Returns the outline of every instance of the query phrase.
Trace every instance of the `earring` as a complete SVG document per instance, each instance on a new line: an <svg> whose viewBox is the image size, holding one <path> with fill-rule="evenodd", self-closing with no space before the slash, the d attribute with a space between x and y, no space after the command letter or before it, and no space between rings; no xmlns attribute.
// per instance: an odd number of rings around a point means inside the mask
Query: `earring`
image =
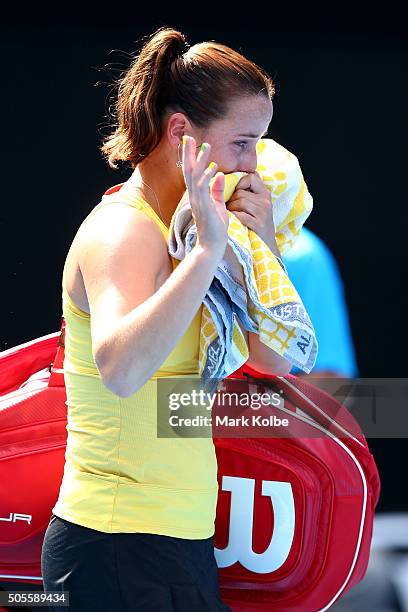
<svg viewBox="0 0 408 612"><path fill-rule="evenodd" d="M180 158L180 149L181 143L180 141L178 145L177 154L178 158L176 164L177 167L182 167L182 162Z"/></svg>

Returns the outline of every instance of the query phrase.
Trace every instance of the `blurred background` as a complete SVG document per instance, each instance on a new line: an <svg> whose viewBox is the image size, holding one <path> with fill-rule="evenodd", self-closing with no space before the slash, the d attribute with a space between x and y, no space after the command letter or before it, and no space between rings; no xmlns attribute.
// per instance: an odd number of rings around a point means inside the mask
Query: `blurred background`
<svg viewBox="0 0 408 612"><path fill-rule="evenodd" d="M238 50L266 69L275 81L276 91L270 136L297 156L314 201L314 211L305 226L319 236L334 257L342 282L359 377L404 378L407 372L405 319L408 303L406 286L407 250L406 166L408 37L396 19L392 25L378 19L373 26L336 22L336 26L316 22L288 31L279 29L280 20L256 18L232 25L229 19L205 19L198 26L184 17L152 18L125 14L59 21L52 16L42 17L27 14L3 18L0 23L1 69L1 201L2 291L0 327L0 351L59 329L61 313L61 276L65 257L79 225L107 188L126 179L131 172L110 170L98 151L102 135L109 132L108 99L113 80L128 66L143 37L164 24L182 30L191 45L202 40L217 40ZM407 449L406 439L376 439L367 440L378 464L382 482L377 539L379 550L391 551L403 578L387 584L394 601L374 609L401 609L403 595L408 544L408 493L401 475ZM344 609L375 610L350 604ZM387 527L394 518L395 529Z"/></svg>

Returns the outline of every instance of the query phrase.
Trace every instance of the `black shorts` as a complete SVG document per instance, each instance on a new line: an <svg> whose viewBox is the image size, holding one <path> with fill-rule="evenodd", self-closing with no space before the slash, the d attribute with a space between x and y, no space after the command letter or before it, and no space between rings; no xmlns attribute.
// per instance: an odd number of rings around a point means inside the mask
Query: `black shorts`
<svg viewBox="0 0 408 612"><path fill-rule="evenodd" d="M68 591L70 600L69 611L74 612L87 612L91 610L109 612L225 612L232 610L221 600L219 593L218 570L214 555L214 538L192 540L147 533L106 533L81 526L52 515L44 537L41 561L44 591ZM61 612L68 608L50 607Z"/></svg>

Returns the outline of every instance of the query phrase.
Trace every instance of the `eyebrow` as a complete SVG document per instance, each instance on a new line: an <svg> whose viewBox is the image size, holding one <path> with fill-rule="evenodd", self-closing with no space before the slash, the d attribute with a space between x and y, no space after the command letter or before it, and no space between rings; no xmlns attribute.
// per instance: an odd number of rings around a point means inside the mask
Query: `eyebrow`
<svg viewBox="0 0 408 612"><path fill-rule="evenodd" d="M259 138L258 134L254 134L250 133L252 134L239 134L237 137L257 138ZM264 136L268 133L268 129L264 131L264 133L260 136L261 138Z"/></svg>

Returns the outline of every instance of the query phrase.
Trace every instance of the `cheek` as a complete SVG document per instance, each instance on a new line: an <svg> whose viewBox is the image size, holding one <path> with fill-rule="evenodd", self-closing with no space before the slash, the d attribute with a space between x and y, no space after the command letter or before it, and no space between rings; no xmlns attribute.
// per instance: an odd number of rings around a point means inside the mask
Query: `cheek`
<svg viewBox="0 0 408 612"><path fill-rule="evenodd" d="M223 147L213 148L211 152L211 159L219 165L218 170L225 173L225 174L235 172L239 164L240 156L240 151L234 151L233 147L227 147Z"/></svg>

